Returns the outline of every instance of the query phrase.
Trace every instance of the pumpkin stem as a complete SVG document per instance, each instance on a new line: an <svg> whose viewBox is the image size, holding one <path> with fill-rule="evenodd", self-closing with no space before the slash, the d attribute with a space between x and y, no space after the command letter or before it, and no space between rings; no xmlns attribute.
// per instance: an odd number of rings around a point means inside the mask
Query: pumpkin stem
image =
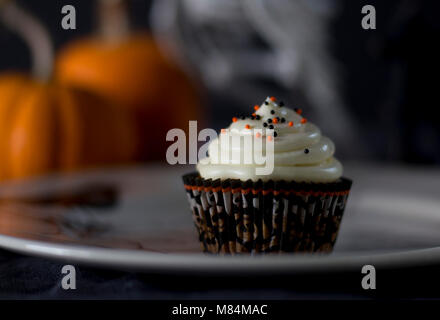
<svg viewBox="0 0 440 320"><path fill-rule="evenodd" d="M26 42L30 49L32 58L32 74L37 77L43 80L48 80L52 73L53 61L53 49L51 39L45 27L31 14L24 9L20 7L13 1L4 1L0 1L0 19L6 27L15 32Z"/></svg>
<svg viewBox="0 0 440 320"><path fill-rule="evenodd" d="M109 42L115 42L119 41L124 38L128 35L130 31L130 27L127 1L123 0L98 0L98 19L99 23L98 27L98 31L101 37L105 40Z"/></svg>

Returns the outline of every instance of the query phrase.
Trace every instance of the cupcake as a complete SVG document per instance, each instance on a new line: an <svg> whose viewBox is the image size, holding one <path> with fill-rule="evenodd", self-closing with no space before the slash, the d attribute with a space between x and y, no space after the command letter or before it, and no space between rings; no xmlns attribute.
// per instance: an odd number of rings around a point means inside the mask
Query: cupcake
<svg viewBox="0 0 440 320"><path fill-rule="evenodd" d="M322 135L318 127L304 119L301 109L290 109L273 97L268 97L260 106L256 105L251 116L233 117L231 126L221 130L220 135L209 144L207 157L198 161L197 171L184 175L183 180L201 246L203 251L217 254L301 252L330 252L334 247L352 181L342 176L343 168L340 162L334 157L335 145L330 139Z"/></svg>

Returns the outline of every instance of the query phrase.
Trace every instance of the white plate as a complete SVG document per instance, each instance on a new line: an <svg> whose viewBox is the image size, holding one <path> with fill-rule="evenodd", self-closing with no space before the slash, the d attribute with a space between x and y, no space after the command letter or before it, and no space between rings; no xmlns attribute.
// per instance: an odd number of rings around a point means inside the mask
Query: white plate
<svg viewBox="0 0 440 320"><path fill-rule="evenodd" d="M244 257L220 257L201 254L180 177L182 173L181 169L154 167L139 167L116 170L90 172L67 176L55 176L27 181L4 184L0 189L0 247L23 253L106 267L164 273L233 274L316 272L360 268L365 264L394 268L404 266L440 263L440 201L437 196L440 189L440 172L411 168L380 168L376 166L353 165L346 168L347 176L353 178L354 184L344 216L338 240L333 253L328 255L309 255L299 254ZM86 204L91 201L107 204L104 208L91 208Z"/></svg>

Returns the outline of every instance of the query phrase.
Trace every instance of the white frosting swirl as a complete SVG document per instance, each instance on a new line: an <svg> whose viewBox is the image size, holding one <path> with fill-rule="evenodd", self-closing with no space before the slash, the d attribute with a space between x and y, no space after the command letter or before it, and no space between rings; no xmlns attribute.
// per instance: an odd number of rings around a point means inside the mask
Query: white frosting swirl
<svg viewBox="0 0 440 320"><path fill-rule="evenodd" d="M253 118L238 119L234 118L229 128L222 130L232 135L243 137L251 135L256 139L254 129L262 129L262 139L272 134L274 143L274 169L270 175L257 175L255 168L263 165L254 163L248 164L243 161L244 155L243 144L235 145L231 144L225 145L221 143L218 138L212 141L209 146L209 158L200 161L196 167L203 178L219 179L225 179L229 178L256 181L260 179L264 181L271 180L277 180L315 182L332 182L341 177L343 169L341 163L333 157L335 146L329 138L322 136L318 127L308 122L298 112L277 104L273 98L267 98L263 104L256 110ZM241 160L237 163L222 164L218 160L221 152ZM259 144L253 144L251 152L257 150Z"/></svg>

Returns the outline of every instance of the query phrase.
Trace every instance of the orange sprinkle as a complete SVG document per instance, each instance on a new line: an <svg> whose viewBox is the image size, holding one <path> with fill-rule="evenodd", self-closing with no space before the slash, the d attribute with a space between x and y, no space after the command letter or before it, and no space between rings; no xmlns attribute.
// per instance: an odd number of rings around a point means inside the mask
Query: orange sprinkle
<svg viewBox="0 0 440 320"><path fill-rule="evenodd" d="M246 129L250 129L250 125L248 124L246 124L245 127Z"/></svg>
<svg viewBox="0 0 440 320"><path fill-rule="evenodd" d="M236 122L238 119L235 117L233 117L232 120L234 122Z"/></svg>
<svg viewBox="0 0 440 320"><path fill-rule="evenodd" d="M226 133L226 129L221 129L221 133L224 134Z"/></svg>
<svg viewBox="0 0 440 320"><path fill-rule="evenodd" d="M300 108L298 108L296 112L297 112L297 114L301 115L302 113L302 109Z"/></svg>
<svg viewBox="0 0 440 320"><path fill-rule="evenodd" d="M252 113L252 117L253 115L255 118L256 114L257 113Z"/></svg>
<svg viewBox="0 0 440 320"><path fill-rule="evenodd" d="M277 101L276 100L276 98L272 96L271 98L270 96L270 100L273 102Z"/></svg>
<svg viewBox="0 0 440 320"><path fill-rule="evenodd" d="M287 124L291 127L293 126L293 122L291 121Z"/></svg>
<svg viewBox="0 0 440 320"><path fill-rule="evenodd" d="M278 123L278 119L276 118L274 118L272 119L273 123L277 124Z"/></svg>
<svg viewBox="0 0 440 320"><path fill-rule="evenodd" d="M258 138L262 137L261 136L261 133L257 132L255 136Z"/></svg>
<svg viewBox="0 0 440 320"><path fill-rule="evenodd" d="M303 124L307 122L306 118L302 118L301 121L302 125Z"/></svg>
<svg viewBox="0 0 440 320"><path fill-rule="evenodd" d="M254 108L255 112L256 111L260 108L258 105L255 105Z"/></svg>
<svg viewBox="0 0 440 320"><path fill-rule="evenodd" d="M271 136L267 136L267 140L270 141L272 141L273 137Z"/></svg>

